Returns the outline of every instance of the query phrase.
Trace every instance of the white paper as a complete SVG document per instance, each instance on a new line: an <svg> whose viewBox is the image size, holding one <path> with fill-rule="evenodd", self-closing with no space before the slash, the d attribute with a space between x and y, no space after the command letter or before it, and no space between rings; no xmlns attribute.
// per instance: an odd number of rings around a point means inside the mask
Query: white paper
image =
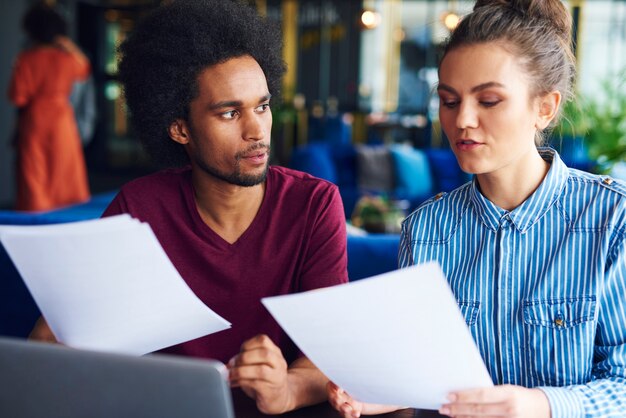
<svg viewBox="0 0 626 418"><path fill-rule="evenodd" d="M490 377L448 285L438 264L429 263L388 273L343 285L290 295L265 298L262 302L281 326L309 359L330 379L356 398L364 402L437 410L446 401L445 397L450 391L493 386Z"/></svg>
<svg viewBox="0 0 626 418"><path fill-rule="evenodd" d="M141 355L229 328L230 324L202 303L186 284L165 253L149 226L132 219L127 214L103 219L65 224L0 228L0 239L54 334L60 342L73 347Z"/></svg>

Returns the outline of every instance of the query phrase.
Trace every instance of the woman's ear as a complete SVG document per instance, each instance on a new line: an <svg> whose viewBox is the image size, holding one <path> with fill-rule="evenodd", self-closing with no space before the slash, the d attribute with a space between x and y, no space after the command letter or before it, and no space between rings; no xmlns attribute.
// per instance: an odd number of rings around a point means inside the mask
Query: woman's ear
<svg viewBox="0 0 626 418"><path fill-rule="evenodd" d="M562 99L560 91L553 91L539 98L539 106L538 110L537 119L535 123L535 127L539 130L545 129L556 116Z"/></svg>
<svg viewBox="0 0 626 418"><path fill-rule="evenodd" d="M171 123L168 129L168 132L171 139L180 144L184 145L189 143L189 137L190 139L189 131L187 125L185 121L181 119L177 119Z"/></svg>

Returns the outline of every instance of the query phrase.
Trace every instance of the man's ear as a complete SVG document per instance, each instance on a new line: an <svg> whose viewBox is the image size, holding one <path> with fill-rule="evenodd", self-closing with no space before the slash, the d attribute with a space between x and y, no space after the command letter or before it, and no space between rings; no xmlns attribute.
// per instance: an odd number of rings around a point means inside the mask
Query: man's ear
<svg viewBox="0 0 626 418"><path fill-rule="evenodd" d="M180 144L184 145L189 143L190 136L188 127L186 122L182 119L177 119L171 123L168 129L168 132L171 139Z"/></svg>
<svg viewBox="0 0 626 418"><path fill-rule="evenodd" d="M539 106L535 127L539 130L545 129L556 116L562 99L560 91L553 91L539 98Z"/></svg>

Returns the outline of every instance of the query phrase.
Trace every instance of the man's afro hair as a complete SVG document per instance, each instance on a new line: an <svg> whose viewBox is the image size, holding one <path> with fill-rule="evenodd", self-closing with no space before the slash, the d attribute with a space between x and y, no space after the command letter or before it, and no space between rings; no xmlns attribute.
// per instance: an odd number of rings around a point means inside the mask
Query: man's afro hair
<svg viewBox="0 0 626 418"><path fill-rule="evenodd" d="M282 43L280 30L277 24L259 16L255 9L237 0L176 0L158 8L140 22L120 48L119 76L133 123L146 150L152 157L155 163L165 166L180 166L190 163L183 147L169 138L168 128L175 119L187 119L190 102L198 95L197 78L201 71L210 66L221 63L233 58L249 55L257 61L264 72L270 93L277 98L279 94L281 80L286 68L281 56Z"/></svg>

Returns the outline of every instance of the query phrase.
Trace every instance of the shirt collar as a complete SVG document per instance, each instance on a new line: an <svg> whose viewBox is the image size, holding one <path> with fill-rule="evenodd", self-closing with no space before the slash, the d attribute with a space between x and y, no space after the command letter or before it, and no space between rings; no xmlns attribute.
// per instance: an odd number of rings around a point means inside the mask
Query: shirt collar
<svg viewBox="0 0 626 418"><path fill-rule="evenodd" d="M538 148L539 152L542 158L551 164L547 175L534 193L519 206L510 212L500 208L484 197L479 190L476 178L472 181L471 196L471 201L481 221L491 230L497 231L503 217L508 217L516 229L524 233L542 217L553 205L561 194L566 184L569 173L567 168L555 150L548 148Z"/></svg>

